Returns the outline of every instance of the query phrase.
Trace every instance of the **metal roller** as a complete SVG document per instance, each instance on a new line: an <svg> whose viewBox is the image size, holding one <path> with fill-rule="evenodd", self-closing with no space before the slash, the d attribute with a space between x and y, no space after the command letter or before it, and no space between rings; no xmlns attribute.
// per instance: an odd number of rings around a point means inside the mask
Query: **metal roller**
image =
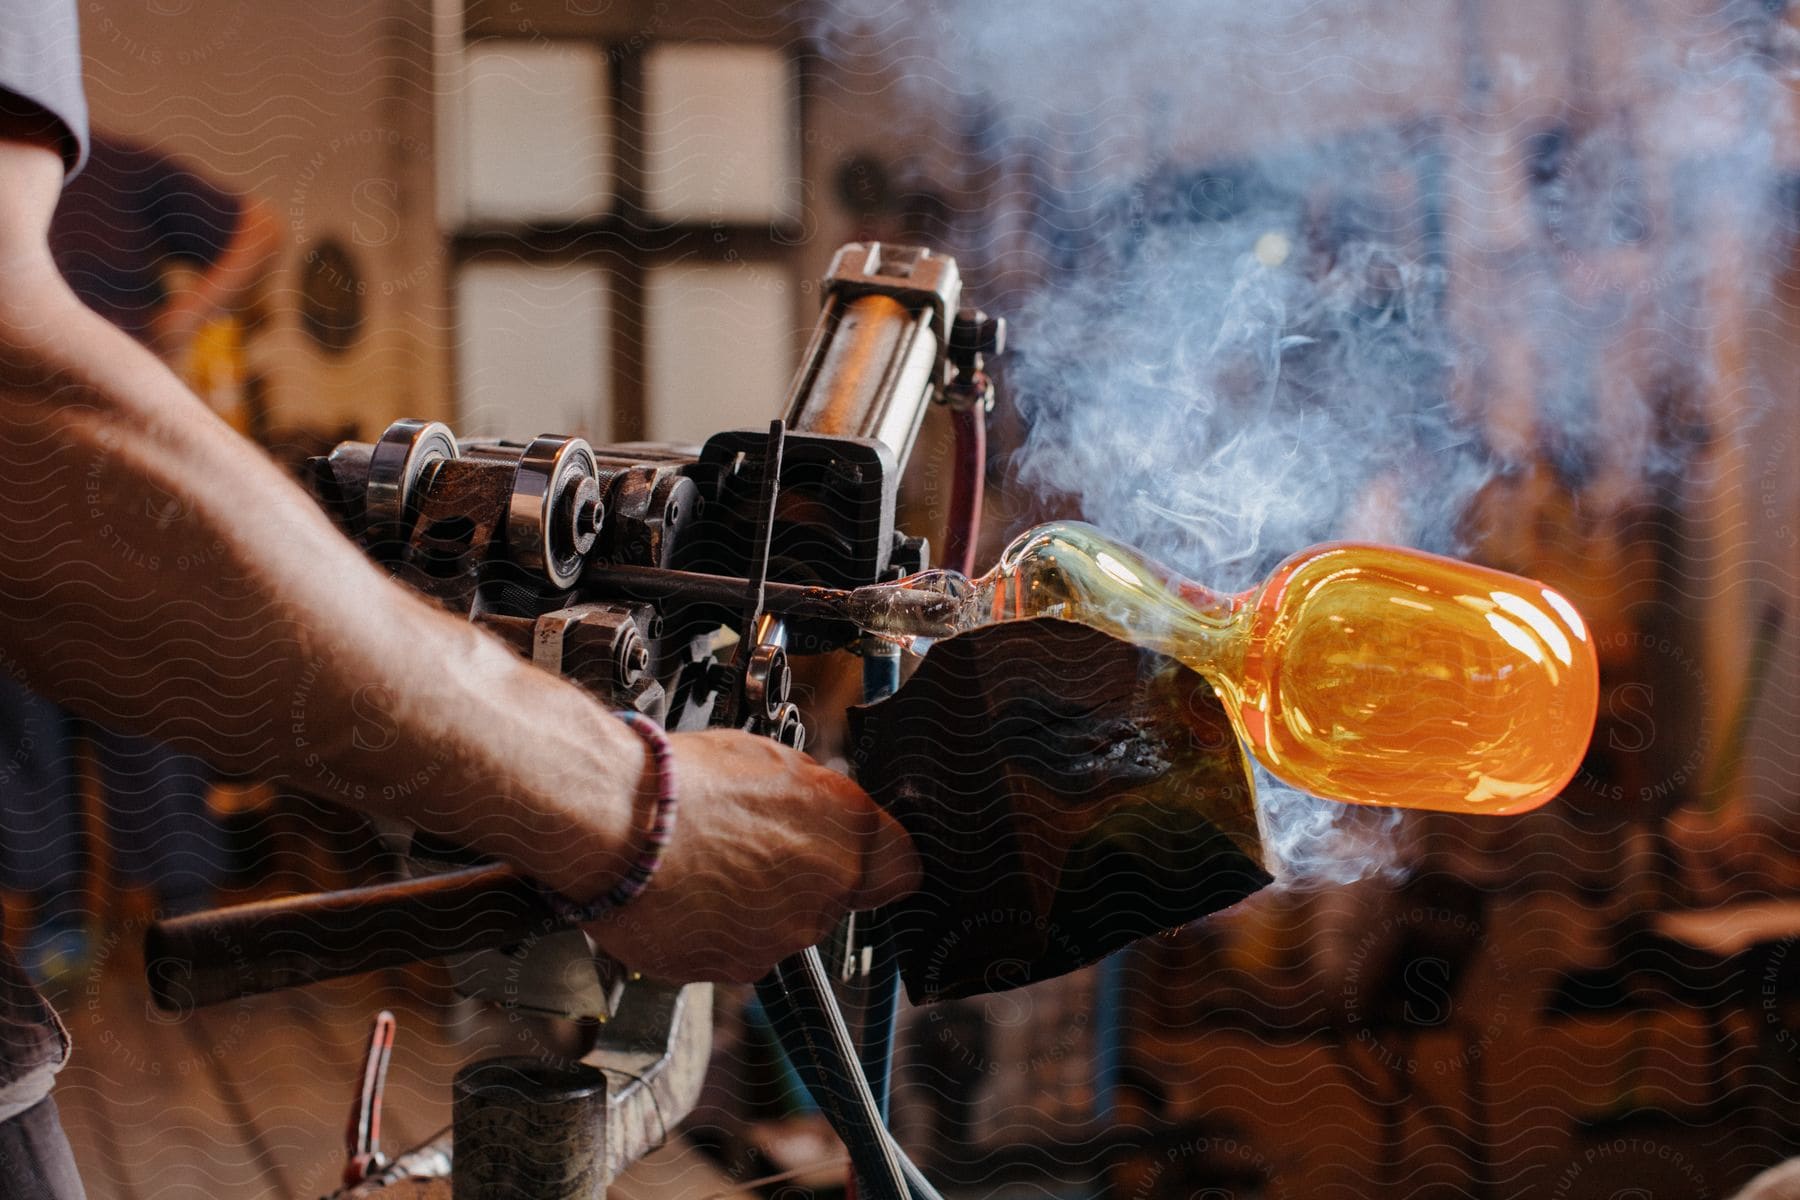
<svg viewBox="0 0 1800 1200"><path fill-rule="evenodd" d="M541 572L555 588L571 588L581 575L586 554L592 549L604 518L594 453L585 439L544 434L530 442L518 462L506 522L506 542L513 560L529 569Z"/></svg>
<svg viewBox="0 0 1800 1200"><path fill-rule="evenodd" d="M774 731L773 735L776 740L796 750L804 750L806 741L806 731L797 706L791 702L784 702L777 707L772 723Z"/></svg>
<svg viewBox="0 0 1800 1200"><path fill-rule="evenodd" d="M459 451L455 436L445 423L406 418L392 422L373 446L369 460L364 506L368 526L374 541L403 540L408 532L417 487L429 467L438 462L458 459Z"/></svg>

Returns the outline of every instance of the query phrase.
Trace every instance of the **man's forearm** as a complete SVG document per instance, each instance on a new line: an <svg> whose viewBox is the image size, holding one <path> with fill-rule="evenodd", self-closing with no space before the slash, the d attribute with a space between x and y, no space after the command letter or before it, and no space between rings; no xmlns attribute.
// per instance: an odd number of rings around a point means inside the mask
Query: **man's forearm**
<svg viewBox="0 0 1800 1200"><path fill-rule="evenodd" d="M56 279L22 284L15 274L0 302L5 352L0 367L0 412L4 421L0 501L13 517L0 533L0 620L21 672L39 690L89 717L189 747L229 769L268 776L372 812L389 813L517 859L555 882L609 876L620 868L643 749L586 695L525 665L499 643L405 591L372 566L279 469L215 418L151 354L80 305ZM590 847L577 865L552 852L573 803L604 806L620 830L611 857Z"/></svg>
<svg viewBox="0 0 1800 1200"><path fill-rule="evenodd" d="M0 506L0 665L86 715L186 745L224 766L277 777L367 810L407 817L428 830L507 857L577 900L604 893L624 869L634 810L655 799L642 745L583 692L517 660L507 648L385 579L265 457L231 433L146 350L81 307L54 271L45 237L63 170L57 147L35 126L11 128L0 113ZM886 905L917 884L917 861L903 830L847 778L786 747L738 729L675 735L682 819L650 887L624 911L587 927L602 950L663 980L752 980L781 958L818 941L850 908Z"/></svg>

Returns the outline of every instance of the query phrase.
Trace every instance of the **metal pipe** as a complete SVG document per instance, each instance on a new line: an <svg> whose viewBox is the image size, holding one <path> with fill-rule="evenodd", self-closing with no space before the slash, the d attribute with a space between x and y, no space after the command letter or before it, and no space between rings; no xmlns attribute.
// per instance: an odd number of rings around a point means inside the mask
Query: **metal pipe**
<svg viewBox="0 0 1800 1200"><path fill-rule="evenodd" d="M986 415L981 408L972 406L954 413L955 469L951 486L944 566L973 577L976 569L975 557L982 522L987 453Z"/></svg>

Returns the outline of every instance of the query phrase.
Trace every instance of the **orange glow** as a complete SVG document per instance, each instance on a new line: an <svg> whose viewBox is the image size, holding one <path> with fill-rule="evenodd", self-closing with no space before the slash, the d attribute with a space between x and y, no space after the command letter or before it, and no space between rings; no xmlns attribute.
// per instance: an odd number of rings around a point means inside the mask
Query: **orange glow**
<svg viewBox="0 0 1800 1200"><path fill-rule="evenodd" d="M1577 770L1592 731L1597 701L1597 662L1587 630L1569 601L1536 581L1424 553L1384 546L1346 543L1314 547L1288 559L1258 589L1224 597L1174 575L1085 525L1059 522L1029 531L1010 546L994 570L973 583L969 624L1040 615L1081 621L1175 657L1210 678L1250 750L1271 773L1300 789L1340 801L1464 813L1504 814L1529 810L1556 795Z"/></svg>

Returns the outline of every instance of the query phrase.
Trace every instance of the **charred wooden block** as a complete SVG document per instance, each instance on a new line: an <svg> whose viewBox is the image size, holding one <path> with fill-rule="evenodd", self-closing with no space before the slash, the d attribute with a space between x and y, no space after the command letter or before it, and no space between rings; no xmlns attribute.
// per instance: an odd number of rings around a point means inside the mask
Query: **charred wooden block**
<svg viewBox="0 0 1800 1200"><path fill-rule="evenodd" d="M1241 900L1271 881L1264 865L1247 760L1210 683L1175 661L1082 625L1048 618L994 624L938 643L908 682L887 700L850 710L856 777L911 834L924 861L921 891L886 911L909 996L915 1003L1006 990L1068 972L1143 936L1174 928Z"/></svg>

